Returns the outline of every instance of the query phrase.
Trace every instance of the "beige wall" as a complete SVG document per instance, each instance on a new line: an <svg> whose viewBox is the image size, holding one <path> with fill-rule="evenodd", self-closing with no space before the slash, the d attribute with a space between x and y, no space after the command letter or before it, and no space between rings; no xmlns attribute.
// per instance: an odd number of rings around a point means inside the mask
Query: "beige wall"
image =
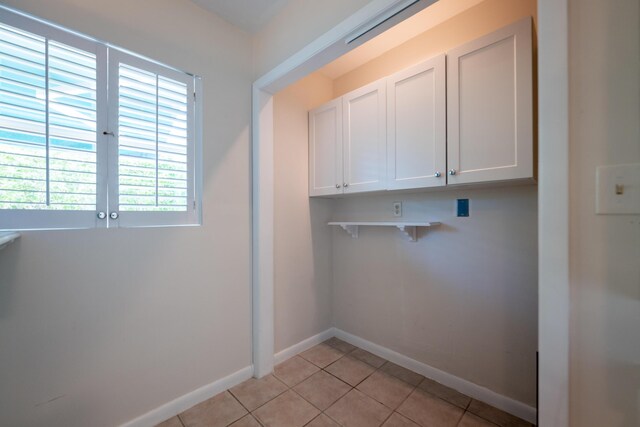
<svg viewBox="0 0 640 427"><path fill-rule="evenodd" d="M334 82L334 96L338 97L357 88L444 52L488 33L496 29L514 22L524 17L533 16L535 32L536 0L486 0L485 1L463 12L451 19L431 29L338 78Z"/></svg>
<svg viewBox="0 0 640 427"><path fill-rule="evenodd" d="M274 98L275 216L275 351L279 352L312 336L324 331L332 326L332 293L331 236L326 224L332 217L332 199L309 199L308 194L308 111L332 98L332 81L318 74L313 74L278 93Z"/></svg>
<svg viewBox="0 0 640 427"><path fill-rule="evenodd" d="M334 218L338 220L395 220L391 215L393 201L404 201L404 220L435 220L444 222L444 226L429 233L417 243L410 243L395 229L362 228L359 240L353 240L341 230L333 231L334 301L334 319L336 327L534 407L536 392L537 306L537 191L535 186L477 190L367 196L346 198L335 202ZM527 16L535 15L535 1L488 0L334 81L334 97ZM454 216L455 200L459 197L471 198L471 217L466 220Z"/></svg>
<svg viewBox="0 0 640 427"><path fill-rule="evenodd" d="M260 77L319 37L364 6L372 0L291 0L269 23L266 27L255 35L253 39L254 55L254 77Z"/></svg>
<svg viewBox="0 0 640 427"><path fill-rule="evenodd" d="M640 215L604 216L594 215L596 166L640 162L640 3L636 0L587 2L570 0L570 37L570 259L571 312L570 329L570 417L572 426L588 427L605 426L618 427L640 425Z"/></svg>
<svg viewBox="0 0 640 427"><path fill-rule="evenodd" d="M334 302L334 326L380 345L524 403L535 406L535 357L537 338L537 207L535 186L477 190L364 196L336 201L334 215L337 220L393 221L392 202L403 201L403 221L441 221L443 225L420 236L417 242L410 242L397 229L362 227L356 241L340 229L333 230ZM456 198L470 198L471 217L458 219L454 213Z"/></svg>
<svg viewBox="0 0 640 427"><path fill-rule="evenodd" d="M246 34L186 0L47 0L2 0L10 5L174 66L203 76L204 92L204 192L203 203L204 223L203 227L28 232L0 254L0 426L111 426L120 424L251 364L250 223L249 138L251 67L251 41Z"/></svg>

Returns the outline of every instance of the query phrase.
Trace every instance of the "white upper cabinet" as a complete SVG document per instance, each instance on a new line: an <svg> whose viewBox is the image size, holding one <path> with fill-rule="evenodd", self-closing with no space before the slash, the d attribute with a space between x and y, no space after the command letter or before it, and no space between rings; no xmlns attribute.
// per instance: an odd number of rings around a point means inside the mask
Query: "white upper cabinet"
<svg viewBox="0 0 640 427"><path fill-rule="evenodd" d="M531 180L534 176L532 18L527 18L409 68L355 90L314 110L309 113L309 196L325 196L374 191L428 188L449 185L483 183L513 180Z"/></svg>
<svg viewBox="0 0 640 427"><path fill-rule="evenodd" d="M445 54L438 56L395 74L387 78L387 189L405 189L444 186L446 182L446 84Z"/></svg>
<svg viewBox="0 0 640 427"><path fill-rule="evenodd" d="M343 174L343 153L342 134L343 130L342 121L342 99L337 99L309 112L309 196L318 196L342 194Z"/></svg>
<svg viewBox="0 0 640 427"><path fill-rule="evenodd" d="M527 18L447 52L448 184L461 184L529 178L533 178L533 97L532 74L532 38L531 19Z"/></svg>
<svg viewBox="0 0 640 427"><path fill-rule="evenodd" d="M343 185L345 194L349 193L381 190L385 189L386 167L386 89L385 80L383 79L346 94L342 97L343 107L343 134L344 178Z"/></svg>

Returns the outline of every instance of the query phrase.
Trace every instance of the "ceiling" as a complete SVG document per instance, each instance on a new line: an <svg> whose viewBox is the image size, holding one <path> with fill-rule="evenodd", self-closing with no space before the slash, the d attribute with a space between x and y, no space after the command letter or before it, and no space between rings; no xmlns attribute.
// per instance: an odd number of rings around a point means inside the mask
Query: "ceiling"
<svg viewBox="0 0 640 427"><path fill-rule="evenodd" d="M440 0L383 33L349 52L320 69L320 73L331 79L335 79L363 65L379 56L383 53L392 49L464 11L480 3L485 0Z"/></svg>
<svg viewBox="0 0 640 427"><path fill-rule="evenodd" d="M290 0L191 0L195 3L212 12L234 25L241 28L249 33L254 34L262 29Z"/></svg>
<svg viewBox="0 0 640 427"><path fill-rule="evenodd" d="M438 0L437 2L369 41L323 67L318 71L331 79L339 77L379 56L383 53L403 43L429 29L478 4L484 0ZM268 22L288 4L291 0L192 0L192 1L252 35L264 28Z"/></svg>

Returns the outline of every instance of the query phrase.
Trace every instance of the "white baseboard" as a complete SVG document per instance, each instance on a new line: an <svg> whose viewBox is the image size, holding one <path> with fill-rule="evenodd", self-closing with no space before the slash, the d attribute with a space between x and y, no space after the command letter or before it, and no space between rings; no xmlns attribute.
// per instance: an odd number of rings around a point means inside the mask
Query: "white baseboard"
<svg viewBox="0 0 640 427"><path fill-rule="evenodd" d="M184 411L189 408L210 398L252 377L253 375L253 365L244 368L230 375L186 394L126 423L121 425L121 427L149 427L154 426Z"/></svg>
<svg viewBox="0 0 640 427"><path fill-rule="evenodd" d="M343 340L399 365L456 390L468 396L491 405L534 424L536 420L536 409L528 405L463 379L451 374L430 366L389 349L334 327L335 336Z"/></svg>
<svg viewBox="0 0 640 427"><path fill-rule="evenodd" d="M273 359L276 365L334 336L399 365L461 392L473 398L484 402L532 423L536 422L536 409L530 406L453 375L410 358L397 352L336 328L330 328L322 332L275 354ZM253 376L253 366L248 366L228 376L186 394L120 426L123 427L150 427L170 418L201 402L246 380Z"/></svg>
<svg viewBox="0 0 640 427"><path fill-rule="evenodd" d="M274 363L278 364L310 348L326 340L335 336L334 328L330 328L318 334L304 340L294 345L279 352L274 355Z"/></svg>

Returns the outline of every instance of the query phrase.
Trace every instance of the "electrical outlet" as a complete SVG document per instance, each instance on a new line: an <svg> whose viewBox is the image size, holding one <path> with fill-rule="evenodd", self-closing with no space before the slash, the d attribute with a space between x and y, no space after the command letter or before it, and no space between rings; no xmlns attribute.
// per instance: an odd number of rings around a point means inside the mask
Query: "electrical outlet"
<svg viewBox="0 0 640 427"><path fill-rule="evenodd" d="M396 217L402 217L402 202L394 202L393 205L393 215Z"/></svg>

